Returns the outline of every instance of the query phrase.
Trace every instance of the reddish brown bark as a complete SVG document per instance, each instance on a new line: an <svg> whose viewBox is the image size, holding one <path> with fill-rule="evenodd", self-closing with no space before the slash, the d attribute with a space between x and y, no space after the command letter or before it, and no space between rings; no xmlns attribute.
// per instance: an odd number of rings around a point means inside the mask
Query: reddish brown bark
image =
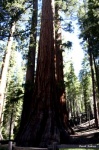
<svg viewBox="0 0 99 150"><path fill-rule="evenodd" d="M16 141L17 145L24 146L46 147L54 142L63 143L68 143L69 139L69 137L62 125L59 114L59 101L57 96L56 85L55 77L54 58L54 33L53 22L54 0L43 0L42 3L42 14L41 27L41 31L40 38L38 55L37 70L35 86L33 97L33 104L31 108L31 113L29 117L29 119L25 127L22 132L17 135Z"/></svg>
<svg viewBox="0 0 99 150"><path fill-rule="evenodd" d="M24 96L23 107L21 123L22 129L26 123L27 122L30 111L30 109L33 99L33 90L34 86L35 74L35 63L36 47L36 39L37 33L36 29L37 25L37 16L38 0L33 0L33 7L32 22L30 37L30 42L29 46L28 59L27 68L26 77L26 81L25 92Z"/></svg>
<svg viewBox="0 0 99 150"><path fill-rule="evenodd" d="M60 105L60 109L62 120L65 126L67 127L68 121L68 114L66 108L66 104L65 89L64 82L63 67L63 63L62 48L62 42L61 27L61 23L59 19L59 15L58 12L59 8L58 3L55 7L55 13L56 21L55 26L56 24L55 35L55 59L56 57L55 62L55 71L56 69L55 75L57 87L58 93L58 97Z"/></svg>

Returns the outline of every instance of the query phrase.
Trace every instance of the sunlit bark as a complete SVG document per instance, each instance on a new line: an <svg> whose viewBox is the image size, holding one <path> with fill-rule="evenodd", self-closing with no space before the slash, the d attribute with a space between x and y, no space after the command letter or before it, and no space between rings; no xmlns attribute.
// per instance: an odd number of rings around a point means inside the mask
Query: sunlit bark
<svg viewBox="0 0 99 150"><path fill-rule="evenodd" d="M3 118L2 117L3 106L4 102L4 98L6 85L7 79L7 75L9 63L11 52L11 48L13 41L13 35L15 31L15 22L13 22L11 26L10 33L8 40L7 47L5 54L5 56L3 60L2 69L1 75L0 90L0 121L1 123Z"/></svg>

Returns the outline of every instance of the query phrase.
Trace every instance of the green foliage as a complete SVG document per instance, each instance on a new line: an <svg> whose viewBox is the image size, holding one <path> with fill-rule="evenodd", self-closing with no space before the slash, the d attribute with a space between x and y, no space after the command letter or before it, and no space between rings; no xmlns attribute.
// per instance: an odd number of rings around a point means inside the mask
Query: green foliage
<svg viewBox="0 0 99 150"><path fill-rule="evenodd" d="M79 19L80 27L81 31L80 38L83 38L83 41L87 41L88 37L91 41L92 47L92 51L95 56L99 55L99 48L98 50L99 42L99 29L98 31L99 25L99 9L98 11L99 5L98 0L91 0L90 2L90 0L81 6L83 13L80 12L79 15Z"/></svg>
<svg viewBox="0 0 99 150"><path fill-rule="evenodd" d="M66 16L68 16L68 17L72 19L70 20L74 20L76 18L77 20L77 15L76 17L77 13L79 2L78 0L71 0L73 1L69 0L68 1L66 0L62 0L63 2L63 10Z"/></svg>
<svg viewBox="0 0 99 150"><path fill-rule="evenodd" d="M72 47L72 42L68 41L66 42L68 43L62 43L62 45L64 48L68 48L68 49Z"/></svg>
<svg viewBox="0 0 99 150"><path fill-rule="evenodd" d="M23 79L22 70L19 70L19 68L17 68L17 64L16 61L15 56L17 52L16 51L12 51L12 55L11 56L9 69L8 76L8 80L6 93L6 97L4 113L4 117L2 133L4 138L7 139L8 139L10 131L9 132L10 128L10 123L12 126L12 131L14 131L14 128L17 128L21 114L22 109L22 105L23 93L24 93L22 85ZM12 139L14 135L14 133L10 133L12 134ZM12 116L12 121L11 118L11 114Z"/></svg>
<svg viewBox="0 0 99 150"><path fill-rule="evenodd" d="M80 111L79 96L80 96L79 89L80 86L79 81L78 81L76 76L74 72L74 68L72 63L71 63L68 71L65 76L66 78L66 91L67 101L67 105L69 113L69 117L73 116L77 116L77 115Z"/></svg>
<svg viewBox="0 0 99 150"><path fill-rule="evenodd" d="M0 7L2 11L1 12L2 16L1 14L0 16L2 20L1 19L0 30L0 37L1 39L5 39L9 37L11 24L14 22L16 22L21 19L22 14L24 14L27 9L33 4L31 2L29 5L29 1L26 5L26 2L28 1L24 0L20 0L22 1L16 0L11 0L13 1L7 0L3 1L2 0L1 6L2 7ZM18 36L19 32L17 34L17 27L16 29L16 33Z"/></svg>
<svg viewBox="0 0 99 150"><path fill-rule="evenodd" d="M19 1L21 0L5 0L3 3L3 8L4 6L7 10L7 11L12 13L13 10L14 11L18 12L20 10L18 9L23 9L24 7L23 8L23 3L26 1L24 0ZM12 15L13 15L14 14L12 14Z"/></svg>
<svg viewBox="0 0 99 150"><path fill-rule="evenodd" d="M55 6L59 8L60 10L62 7L62 0L55 0Z"/></svg>
<svg viewBox="0 0 99 150"><path fill-rule="evenodd" d="M96 85L92 88L99 88L98 84L99 86L98 78L99 74L98 70L98 66L97 62L99 55L99 29L98 31L99 25L99 1L97 0L89 0L87 1L81 5L79 15L78 14L79 18L80 29L81 31L80 38L84 39L83 40L83 44L87 54L90 56L88 57L92 56L92 59L90 59L90 64L92 63L89 68L93 66L93 68L95 68L94 72L95 72L94 76L92 76L93 84L96 82ZM87 103L89 103L88 100L90 96L89 87L91 87L91 84L89 80L87 79L90 77L90 73L88 67L84 66L80 74L82 81L83 90L84 96L84 100L86 104L85 109L87 109ZM94 89L93 89L93 91L97 91ZM99 89L98 92L99 94ZM95 78L96 76L96 80ZM96 96L96 93L95 94Z"/></svg>
<svg viewBox="0 0 99 150"><path fill-rule="evenodd" d="M86 111L91 107L92 103L91 101L92 93L92 86L91 77L90 66L88 61L88 57L86 56L83 60L82 64L82 68L79 74L81 85L82 93L83 97L82 106L84 106L83 109L84 112L88 112Z"/></svg>

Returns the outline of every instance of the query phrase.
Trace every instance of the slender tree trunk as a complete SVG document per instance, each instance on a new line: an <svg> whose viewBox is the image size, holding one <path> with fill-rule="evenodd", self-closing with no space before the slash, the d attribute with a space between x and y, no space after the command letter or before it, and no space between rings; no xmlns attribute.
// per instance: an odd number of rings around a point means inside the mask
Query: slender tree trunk
<svg viewBox="0 0 99 150"><path fill-rule="evenodd" d="M98 126L98 122L97 113L96 100L96 91L95 87L96 89L95 84L95 78L94 73L93 62L93 58L91 48L92 44L90 43L90 39L89 42L88 42L90 46L89 47L88 54L89 52L89 58L91 70L92 78L93 94L93 100L94 110L95 124L97 128Z"/></svg>
<svg viewBox="0 0 99 150"><path fill-rule="evenodd" d="M98 75L99 77L98 66L96 65L95 58L96 57L93 57L95 69L96 77L96 81L98 89L98 95L99 93L99 80Z"/></svg>
<svg viewBox="0 0 99 150"><path fill-rule="evenodd" d="M11 140L12 132L12 128L13 120L13 116L14 106L14 102L13 105L12 103L13 107L11 111L11 113L10 123L9 130L9 140Z"/></svg>
<svg viewBox="0 0 99 150"><path fill-rule="evenodd" d="M98 98L97 103L97 111L98 123L99 121L99 80L98 76L99 76L98 66L97 66L95 61L95 57L93 57L95 69L96 79L97 91L97 100Z"/></svg>
<svg viewBox="0 0 99 150"><path fill-rule="evenodd" d="M37 28L36 30L37 24L37 20L38 0L33 0L33 7L32 22L30 37L30 42L28 56L28 63L27 65L26 80L25 92L24 97L23 107L22 118L21 122L22 126L21 124L22 128L23 128L23 127L26 123L27 122L30 111L30 108L33 100L32 95L33 97L34 80L35 76L35 62L36 48L36 44Z"/></svg>
<svg viewBox="0 0 99 150"><path fill-rule="evenodd" d="M55 78L54 57L54 30L53 25L54 5L54 0L43 0L42 3L42 10L41 29L40 38L38 55L37 70L35 85L35 87L33 97L33 104L31 110L31 114L27 123L25 127L21 133L17 136L16 140L16 144L22 146L31 146L42 147L46 147L54 142L59 142L68 143L69 137L67 133L62 126L59 114L59 100L57 100L57 95L55 82Z"/></svg>
<svg viewBox="0 0 99 150"><path fill-rule="evenodd" d="M84 88L83 92L84 100L84 104L85 112L87 112L87 103L86 94L86 90Z"/></svg>
<svg viewBox="0 0 99 150"><path fill-rule="evenodd" d="M0 87L0 123L1 123L3 119L2 116L3 107L4 101L5 87L6 89L7 75L8 69L10 56L11 54L11 48L13 41L13 35L15 31L15 22L13 22L11 26L10 33L8 40L6 54L5 52L5 57L3 61L2 68L1 78Z"/></svg>

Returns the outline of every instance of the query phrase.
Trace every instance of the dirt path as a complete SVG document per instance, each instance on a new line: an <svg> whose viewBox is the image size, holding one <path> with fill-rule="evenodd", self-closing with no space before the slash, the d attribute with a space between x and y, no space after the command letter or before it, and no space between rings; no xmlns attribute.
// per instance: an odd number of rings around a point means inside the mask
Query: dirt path
<svg viewBox="0 0 99 150"><path fill-rule="evenodd" d="M94 119L90 121L90 125L89 122L84 123L77 126L73 128L73 129L75 133L74 135L71 135L72 140L71 140L73 144L98 144L99 142L99 129L95 128Z"/></svg>

